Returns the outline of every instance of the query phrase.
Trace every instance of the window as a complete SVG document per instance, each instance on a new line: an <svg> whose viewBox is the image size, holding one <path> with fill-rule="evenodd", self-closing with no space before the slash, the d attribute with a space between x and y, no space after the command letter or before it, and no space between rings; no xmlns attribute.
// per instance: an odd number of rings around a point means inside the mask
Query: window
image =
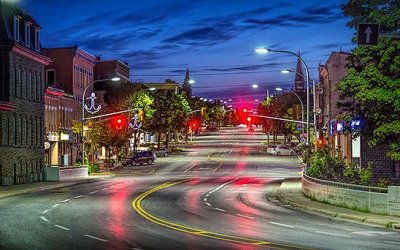
<svg viewBox="0 0 400 250"><path fill-rule="evenodd" d="M16 42L19 42L20 28L19 29L20 23L20 17L16 16L14 16L14 38Z"/></svg>
<svg viewBox="0 0 400 250"><path fill-rule="evenodd" d="M25 45L28 47L30 47L31 43L31 31L30 33L31 28L31 24L29 22L25 22Z"/></svg>
<svg viewBox="0 0 400 250"><path fill-rule="evenodd" d="M54 86L55 84L55 71L54 69L50 69L46 71L46 74L47 86Z"/></svg>
<svg viewBox="0 0 400 250"><path fill-rule="evenodd" d="M40 51L40 31L36 26L35 28L35 47L36 51Z"/></svg>

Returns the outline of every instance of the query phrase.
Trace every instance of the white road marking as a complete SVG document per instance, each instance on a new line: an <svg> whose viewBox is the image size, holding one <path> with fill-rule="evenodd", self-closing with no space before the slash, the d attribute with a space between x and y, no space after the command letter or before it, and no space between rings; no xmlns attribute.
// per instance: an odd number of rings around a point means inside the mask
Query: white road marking
<svg viewBox="0 0 400 250"><path fill-rule="evenodd" d="M93 191L88 194L93 194L99 192L97 191Z"/></svg>
<svg viewBox="0 0 400 250"><path fill-rule="evenodd" d="M207 201L207 197L203 198L203 201L206 202Z"/></svg>
<svg viewBox="0 0 400 250"><path fill-rule="evenodd" d="M54 208L60 205L61 204L56 204L52 206Z"/></svg>
<svg viewBox="0 0 400 250"><path fill-rule="evenodd" d="M103 190L107 190L109 188L105 187L107 188L100 189Z"/></svg>
<svg viewBox="0 0 400 250"><path fill-rule="evenodd" d="M190 170L195 166L197 165L195 164L194 164L189 168L184 171L185 172L186 172Z"/></svg>
<svg viewBox="0 0 400 250"><path fill-rule="evenodd" d="M221 185L213 190L208 193L211 194L219 190L225 186L239 179L240 178L236 178L228 182Z"/></svg>
<svg viewBox="0 0 400 250"><path fill-rule="evenodd" d="M232 150L230 150L229 153L230 155L232 152Z"/></svg>
<svg viewBox="0 0 400 250"><path fill-rule="evenodd" d="M204 196L207 197L209 196L209 193L208 193Z"/></svg>
<svg viewBox="0 0 400 250"><path fill-rule="evenodd" d="M351 236L341 234L337 234L328 232L319 231L315 231L315 233L323 234L328 235L336 236L341 237L351 238Z"/></svg>
<svg viewBox="0 0 400 250"><path fill-rule="evenodd" d="M46 217L42 216L39 217L44 221L48 222L49 221Z"/></svg>
<svg viewBox="0 0 400 250"><path fill-rule="evenodd" d="M218 208L214 208L217 210L222 212L226 212L226 210Z"/></svg>
<svg viewBox="0 0 400 250"><path fill-rule="evenodd" d="M383 242L390 244L399 245L400 245L400 242L386 241Z"/></svg>
<svg viewBox="0 0 400 250"><path fill-rule="evenodd" d="M70 229L62 226L60 225L56 225L58 224L54 225L54 226L64 230L70 231Z"/></svg>
<svg viewBox="0 0 400 250"><path fill-rule="evenodd" d="M206 205L211 207L211 204L207 202L206 204L205 202Z"/></svg>
<svg viewBox="0 0 400 250"><path fill-rule="evenodd" d="M79 195L73 198L77 199L83 197L83 195Z"/></svg>
<svg viewBox="0 0 400 250"><path fill-rule="evenodd" d="M240 214L235 214L238 216L250 219L255 219L252 217Z"/></svg>
<svg viewBox="0 0 400 250"><path fill-rule="evenodd" d="M290 228L295 228L295 226L291 226L291 225L284 224L273 222L268 222L271 224L280 226Z"/></svg>
<svg viewBox="0 0 400 250"><path fill-rule="evenodd" d="M352 232L352 234L362 235L367 236L373 236L388 235L397 234L393 232L389 232L375 231L359 231L357 232Z"/></svg>
<svg viewBox="0 0 400 250"><path fill-rule="evenodd" d="M155 170L154 168L153 170L148 173L150 174L156 171Z"/></svg>
<svg viewBox="0 0 400 250"><path fill-rule="evenodd" d="M41 213L43 214L47 213L49 210L45 210Z"/></svg>
<svg viewBox="0 0 400 250"><path fill-rule="evenodd" d="M108 240L100 238L90 235L85 234L84 236L94 239L104 242L108 242Z"/></svg>
<svg viewBox="0 0 400 250"><path fill-rule="evenodd" d="M69 201L71 200L69 199L67 199L61 202L65 203Z"/></svg>

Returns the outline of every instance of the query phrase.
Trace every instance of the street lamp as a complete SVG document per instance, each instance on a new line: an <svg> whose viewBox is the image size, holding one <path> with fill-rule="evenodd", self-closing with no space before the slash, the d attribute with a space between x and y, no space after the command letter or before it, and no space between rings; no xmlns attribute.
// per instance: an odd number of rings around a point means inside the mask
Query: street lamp
<svg viewBox="0 0 400 250"><path fill-rule="evenodd" d="M282 90L288 91L292 93L297 97L300 102L301 106L301 115L302 119L301 117L302 122L304 122L304 114L303 107L304 105L300 97L293 91L289 89L277 87L278 88L274 88L278 91L284 91ZM302 124L302 134L304 134L304 124Z"/></svg>
<svg viewBox="0 0 400 250"><path fill-rule="evenodd" d="M195 80L191 79L187 82L190 84L194 84L195 82Z"/></svg>
<svg viewBox="0 0 400 250"><path fill-rule="evenodd" d="M84 143L83 139L84 137L84 128L85 114L85 110L91 114L97 113L101 108L101 105L98 105L96 108L94 102L96 98L96 97L94 92L92 92L89 98L86 99L90 99L90 104L88 107L85 103L85 96L86 92L94 83L99 82L106 81L110 81L110 80L115 82L121 80L120 77L112 77L114 78L106 79L101 79L95 80L89 83L85 88L82 95L82 131L81 135L82 149L82 165L84 165Z"/></svg>
<svg viewBox="0 0 400 250"><path fill-rule="evenodd" d="M308 169L310 162L309 163L310 156L310 99L309 92L310 94L309 85L309 71L308 67L302 57L294 52L282 50L274 50L266 48L257 48L254 52L261 54L265 54L269 52L283 53L292 55L299 59L303 65L305 69L306 73L306 88L307 92L306 99L306 113L307 133L307 140L306 138L307 144L306 164Z"/></svg>

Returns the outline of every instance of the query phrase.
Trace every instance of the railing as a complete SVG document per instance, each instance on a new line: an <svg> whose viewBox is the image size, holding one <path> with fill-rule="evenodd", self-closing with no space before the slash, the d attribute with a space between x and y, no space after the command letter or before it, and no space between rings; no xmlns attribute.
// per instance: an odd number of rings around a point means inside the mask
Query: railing
<svg viewBox="0 0 400 250"><path fill-rule="evenodd" d="M387 193L388 191L388 189L387 188L375 187L359 185L351 184L336 182L332 181L322 180L308 176L304 173L303 174L303 178L307 180L318 184L330 186L334 186L334 187L350 189L364 191L370 192Z"/></svg>

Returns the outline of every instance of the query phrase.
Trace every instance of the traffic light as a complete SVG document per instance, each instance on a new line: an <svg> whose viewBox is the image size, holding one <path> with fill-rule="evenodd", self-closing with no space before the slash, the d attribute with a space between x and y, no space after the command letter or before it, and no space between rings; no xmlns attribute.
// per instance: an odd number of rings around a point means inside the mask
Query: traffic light
<svg viewBox="0 0 400 250"><path fill-rule="evenodd" d="M250 123L252 119L251 117L247 117L247 121Z"/></svg>
<svg viewBox="0 0 400 250"><path fill-rule="evenodd" d="M122 115L117 115L119 116L114 116L112 119L111 124L113 128L117 130L121 130L125 128L127 124L127 119L126 117Z"/></svg>
<svg viewBox="0 0 400 250"><path fill-rule="evenodd" d="M244 108L243 111L245 113L247 113L247 108Z"/></svg>

